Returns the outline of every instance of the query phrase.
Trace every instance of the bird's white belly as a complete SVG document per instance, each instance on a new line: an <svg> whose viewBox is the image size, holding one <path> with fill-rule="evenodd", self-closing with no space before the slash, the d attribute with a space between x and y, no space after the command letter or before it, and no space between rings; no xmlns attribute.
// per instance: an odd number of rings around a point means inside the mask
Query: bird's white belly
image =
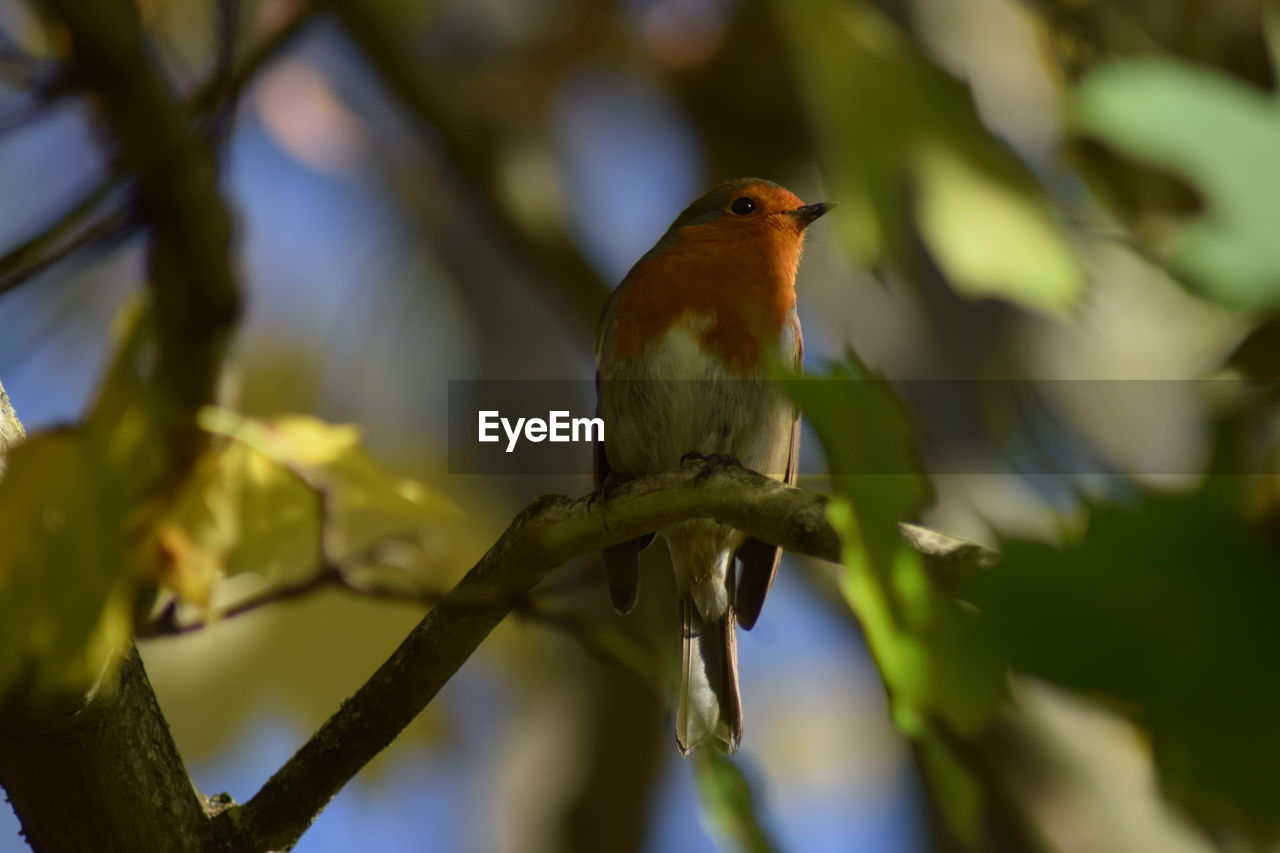
<svg viewBox="0 0 1280 853"><path fill-rule="evenodd" d="M605 422L606 450L612 470L633 476L674 468L686 453L723 454L734 457L744 466L781 479L787 463L793 408L761 377L743 379L730 372L721 360L704 352L700 338L711 318L693 318L673 326L660 341L650 346L640 359L620 364L618 360L601 373L601 412Z"/></svg>

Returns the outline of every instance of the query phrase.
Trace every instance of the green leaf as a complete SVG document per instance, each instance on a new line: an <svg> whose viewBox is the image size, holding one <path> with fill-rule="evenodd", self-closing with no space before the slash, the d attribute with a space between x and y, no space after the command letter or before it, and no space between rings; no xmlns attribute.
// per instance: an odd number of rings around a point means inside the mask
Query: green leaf
<svg viewBox="0 0 1280 853"><path fill-rule="evenodd" d="M1149 731L1163 789L1176 803L1211 827L1248 830L1261 839L1280 834L1280 814L1275 807L1275 768L1280 765L1280 681L1275 676L1280 624L1274 613L1280 597L1280 541L1273 526L1249 520L1244 513L1246 478L1219 477L1190 494L1141 493L1129 506L1092 505L1085 533L1061 549L1020 540L1005 541L999 569L972 578L972 596L1016 669L1096 698L1125 713Z"/></svg>
<svg viewBox="0 0 1280 853"><path fill-rule="evenodd" d="M754 853L768 853L779 849L760 818L758 798L749 781L738 765L745 759L733 759L714 749L702 749L693 756L695 774L704 819L723 849L730 849Z"/></svg>
<svg viewBox="0 0 1280 853"><path fill-rule="evenodd" d="M855 514L853 521L859 529L858 539L877 565L887 565L903 544L896 525L920 512L930 496L930 485L923 474L914 443L914 433L906 411L885 379L875 376L850 353L846 364L833 366L824 377L779 378L779 388L797 404L816 433L827 458L837 492L849 499Z"/></svg>
<svg viewBox="0 0 1280 853"><path fill-rule="evenodd" d="M977 780L946 742L935 733L931 733L921 739L921 752L926 770L937 794L936 799L943 813L944 820L958 839L969 849L978 849L981 840L983 796L981 788Z"/></svg>
<svg viewBox="0 0 1280 853"><path fill-rule="evenodd" d="M941 593L927 574L923 555L905 539L899 525L917 514L931 493L915 452L912 431L905 411L888 383L874 376L851 355L849 364L831 369L825 377L783 380L780 385L799 405L819 438L832 470L835 493L829 509L830 520L842 536L844 572L841 576L841 589L862 630L888 690L894 723L903 734L922 741L937 757L927 768L942 775L933 780L942 797L955 790L968 798L944 809L958 838L971 839L975 833L976 787L959 785L955 757L938 753L940 723L959 736L977 731L987 720L1004 692L1003 663L976 613Z"/></svg>
<svg viewBox="0 0 1280 853"><path fill-rule="evenodd" d="M1187 180L1208 202L1204 213L1178 232L1169 248L1168 264L1174 273L1190 281L1201 294L1230 308L1255 309L1280 305L1280 242L1275 239L1275 201L1280 195L1280 101L1221 74L1157 57L1110 64L1091 72L1080 85L1075 102L1077 131L1093 135L1132 157L1175 172Z"/></svg>
<svg viewBox="0 0 1280 853"><path fill-rule="evenodd" d="M806 2L779 2L776 9L787 25L792 54L804 79L809 112L840 209L834 221L855 253L867 265L905 257L912 216L929 249L955 289L966 297L1002 297L1039 312L1062 315L1076 304L1082 292L1082 278L1074 256L1050 210L1044 190L1027 168L983 125L966 86L924 57L883 15L864 2L810 0Z"/></svg>

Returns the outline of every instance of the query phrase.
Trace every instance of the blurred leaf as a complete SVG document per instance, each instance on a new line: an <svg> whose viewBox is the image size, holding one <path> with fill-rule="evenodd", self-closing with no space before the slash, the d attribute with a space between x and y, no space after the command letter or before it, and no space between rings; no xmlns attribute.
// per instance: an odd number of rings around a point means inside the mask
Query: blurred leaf
<svg viewBox="0 0 1280 853"><path fill-rule="evenodd" d="M930 733L921 740L921 751L928 774L936 792L935 798L943 812L944 819L960 841L971 849L978 849L981 838L982 792L977 780L959 759L948 743L935 733Z"/></svg>
<svg viewBox="0 0 1280 853"><path fill-rule="evenodd" d="M279 453L266 426L223 410L206 410L200 414L202 426L220 434L174 504L166 524L184 532L191 545L187 566L214 565L218 576L252 571L276 580L296 580L315 572L319 564L320 511L318 498L301 479L269 454ZM180 577L162 577L173 592L186 603L203 606L198 591L175 583Z"/></svg>
<svg viewBox="0 0 1280 853"><path fill-rule="evenodd" d="M1126 154L1174 171L1187 179L1207 200L1207 211L1178 232L1172 242L1168 263L1174 272L1189 280L1201 294L1231 308L1251 310L1280 305L1280 243L1274 236L1274 201L1280 194L1280 102L1221 74L1191 67L1167 59L1149 58L1108 65L1090 73L1078 88L1075 121L1080 132L1096 136Z"/></svg>
<svg viewBox="0 0 1280 853"><path fill-rule="evenodd" d="M331 425L307 416L289 415L266 420L249 419L225 409L207 408L200 413L200 424L220 438L204 459L179 498L161 535L165 584L186 603L206 607L209 578L249 571L280 581L301 580L320 568L322 524L332 560L345 560L374 543L393 537L410 539L418 556L440 557L441 522L458 517L450 501L415 482L386 472L359 445L359 429L350 425Z"/></svg>
<svg viewBox="0 0 1280 853"><path fill-rule="evenodd" d="M284 415L269 421L247 418L227 409L207 407L199 414L200 426L213 433L223 435L247 446L282 466L314 467L329 464L356 445L359 439L359 429L351 425L331 425L310 417L297 415Z"/></svg>
<svg viewBox="0 0 1280 853"><path fill-rule="evenodd" d="M290 415L259 421L245 419L224 410L205 409L201 423L215 432L241 441L276 464L275 476L297 481L300 474L310 485L332 492L335 521L349 550L355 551L376 540L391 536L418 535L428 531L423 526L459 519L459 512L449 499L415 481L389 472L359 445L359 429L352 425L330 425L309 416ZM253 472L260 484L273 479L260 467Z"/></svg>
<svg viewBox="0 0 1280 853"><path fill-rule="evenodd" d="M756 796L749 781L738 765L743 759L733 759L714 749L704 749L695 753L693 759L703 816L723 849L734 849L751 853L768 853L779 849L761 820Z"/></svg>
<svg viewBox="0 0 1280 853"><path fill-rule="evenodd" d="M1275 807L1275 768L1280 765L1280 682L1275 677L1275 655L1280 646L1280 623L1274 616L1280 596L1280 540L1274 527L1247 521L1241 510L1250 477L1212 477L1196 493L1175 495L1146 492L1129 506L1093 505L1085 534L1062 549L1018 540L1005 541L1000 569L973 577L973 594L999 642L1016 669L1107 701L1149 730L1164 792L1195 817L1216 828L1244 828L1263 838L1280 832L1280 814Z"/></svg>
<svg viewBox="0 0 1280 853"><path fill-rule="evenodd" d="M1092 65L1112 57L1164 52L1202 66L1220 68L1263 89L1273 88L1275 77L1266 35L1266 8L1271 0L1182 0L1154 3L1132 0L1108 3L1090 3L1077 0L1037 0L1023 4L1027 11L1038 16L1052 48L1045 50L1046 60L1059 62L1064 77L1075 80Z"/></svg>
<svg viewBox="0 0 1280 853"><path fill-rule="evenodd" d="M326 475L337 491L339 520L352 550L357 550L376 540L411 535L417 545L438 557L446 550L452 552L458 541L457 531L445 528L462 520L462 513L446 496L414 480L397 475L384 467L365 450L358 446L326 467Z"/></svg>
<svg viewBox="0 0 1280 853"><path fill-rule="evenodd" d="M129 589L131 563L126 534L125 509L112 473L83 429L68 429L32 437L11 454L8 471L0 486L0 692L9 687L16 676L29 674L33 693L79 684L91 684L109 660L116 645L128 639L131 603Z"/></svg>
<svg viewBox="0 0 1280 853"><path fill-rule="evenodd" d="M916 165L917 221L926 242L957 291L972 297L1002 297L1047 314L1063 314L1077 302L1082 287L1079 273L1062 234L1049 215L1039 187L1030 183L1031 177L1012 165L1012 155L979 151L967 156L951 144L921 145ZM984 165L986 156L994 161Z"/></svg>
<svg viewBox="0 0 1280 853"><path fill-rule="evenodd" d="M211 598L214 585L221 576L221 565L212 549L199 546L183 528L171 522L159 525L156 536L159 553L158 579L161 585L175 592L179 599L198 608L207 619L210 614Z"/></svg>
<svg viewBox="0 0 1280 853"><path fill-rule="evenodd" d="M1043 188L1025 166L982 124L967 88L918 52L883 15L863 2L816 1L777 4L789 26L792 52L808 80L809 109L832 176L845 237L865 264L901 259L908 245L907 232L911 212L929 249L957 291L970 297L1001 297L1042 313L1061 314L1071 308L1081 295L1082 281L1075 259L1049 209ZM915 211L907 204L914 189Z"/></svg>
<svg viewBox="0 0 1280 853"><path fill-rule="evenodd" d="M780 389L798 405L822 444L837 491L850 499L858 515L859 540L880 565L891 560L903 543L896 525L920 512L932 493L914 446L914 431L907 412L885 379L876 376L850 352L846 364L832 366L826 375L786 378L776 372Z"/></svg>
<svg viewBox="0 0 1280 853"><path fill-rule="evenodd" d="M34 693L91 685L131 634L133 588L139 562L131 532L136 530L165 463L154 437L156 410L141 377L146 338L145 317L134 313L126 325L123 342L108 372L98 398L83 425L38 435L18 445L9 455L8 470L0 485L0 692L9 687L16 676L30 677Z"/></svg>
<svg viewBox="0 0 1280 853"><path fill-rule="evenodd" d="M1244 378L1250 380L1263 381L1280 379L1280 313L1273 313L1265 318L1243 338L1226 360L1225 366L1235 369Z"/></svg>
<svg viewBox="0 0 1280 853"><path fill-rule="evenodd" d="M934 727L939 720L960 734L972 733L985 723L1003 692L1003 667L976 614L938 591L926 573L922 555L902 535L898 524L916 515L931 493L915 453L912 432L904 410L887 382L875 377L851 355L849 365L834 367L824 378L783 381L782 387L795 399L818 435L832 471L835 493L828 513L843 540L845 569L840 586L864 633L888 690L895 725L906 735L926 743L941 743ZM941 795L956 789L976 794L976 782L963 785L955 778L966 771L949 754L930 763L929 770L947 773L934 781ZM971 839L976 831L968 817L972 809L960 802L948 815L957 838Z"/></svg>

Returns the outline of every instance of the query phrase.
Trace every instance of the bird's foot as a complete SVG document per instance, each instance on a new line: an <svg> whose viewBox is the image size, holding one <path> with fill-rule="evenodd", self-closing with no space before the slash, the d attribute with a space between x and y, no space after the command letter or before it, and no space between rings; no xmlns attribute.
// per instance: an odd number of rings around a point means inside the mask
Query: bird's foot
<svg viewBox="0 0 1280 853"><path fill-rule="evenodd" d="M597 503L600 505L600 510L605 529L609 529L605 508L608 502L616 492L629 478L621 477L611 472L597 484L595 489L587 496L587 508L590 513Z"/></svg>
<svg viewBox="0 0 1280 853"><path fill-rule="evenodd" d="M695 477L695 482L700 482L718 472L730 468L741 467L741 463L734 456L727 454L705 454L698 452L690 452L683 455L681 461L682 468L691 464L701 464L702 468Z"/></svg>

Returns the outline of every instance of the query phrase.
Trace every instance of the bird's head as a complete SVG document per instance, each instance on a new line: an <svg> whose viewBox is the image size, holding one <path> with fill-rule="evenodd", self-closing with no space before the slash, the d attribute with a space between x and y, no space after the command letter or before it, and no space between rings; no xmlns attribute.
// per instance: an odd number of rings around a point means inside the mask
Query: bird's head
<svg viewBox="0 0 1280 853"><path fill-rule="evenodd" d="M795 280L807 226L834 206L830 203L804 204L796 195L771 181L743 177L720 184L692 203L677 217L657 244L637 262L617 292L616 302L605 316L626 318L617 322L616 351L625 358L640 358L648 344L658 340L675 324L689 315L707 326L701 333L703 348L746 377L758 369L762 355L783 331L796 299ZM607 318L601 329L610 329Z"/></svg>
<svg viewBox="0 0 1280 853"><path fill-rule="evenodd" d="M727 242L757 243L764 241L781 249L794 247L797 252L802 244L806 227L833 207L834 203L822 202L807 205L786 188L766 180L755 178L740 178L723 182L690 204L673 222L662 242L673 243L688 239Z"/></svg>

